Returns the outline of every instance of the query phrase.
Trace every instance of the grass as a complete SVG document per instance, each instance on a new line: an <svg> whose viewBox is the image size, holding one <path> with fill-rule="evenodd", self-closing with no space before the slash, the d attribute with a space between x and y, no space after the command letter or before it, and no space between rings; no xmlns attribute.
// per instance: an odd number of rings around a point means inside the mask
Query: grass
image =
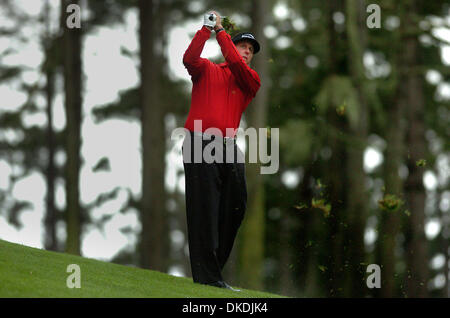
<svg viewBox="0 0 450 318"><path fill-rule="evenodd" d="M62 253L46 251L0 240L0 297L8 298L12 297L23 298L149 298L261 298L284 297L278 295L262 292L242 289L238 292L193 283L191 278L174 277L160 272L125 266L81 257ZM69 264L77 264L80 268L80 274L81 288L67 288L67 280L74 272L66 272Z"/></svg>

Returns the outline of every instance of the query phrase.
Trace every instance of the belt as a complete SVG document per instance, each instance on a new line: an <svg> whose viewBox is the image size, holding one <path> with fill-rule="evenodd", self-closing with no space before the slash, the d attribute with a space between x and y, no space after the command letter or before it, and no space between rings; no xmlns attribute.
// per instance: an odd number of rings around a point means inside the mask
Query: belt
<svg viewBox="0 0 450 318"><path fill-rule="evenodd" d="M191 133L195 136L204 138L203 137L205 136L206 138L204 139L215 140L223 140L221 141L225 144L230 141L235 142L236 142L236 136L234 137L223 137L215 135L212 135L196 131L192 132L191 130Z"/></svg>

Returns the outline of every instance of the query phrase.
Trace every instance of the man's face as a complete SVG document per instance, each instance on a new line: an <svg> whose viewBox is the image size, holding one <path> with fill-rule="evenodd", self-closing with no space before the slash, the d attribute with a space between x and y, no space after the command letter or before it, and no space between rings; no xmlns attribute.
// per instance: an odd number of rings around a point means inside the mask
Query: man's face
<svg viewBox="0 0 450 318"><path fill-rule="evenodd" d="M248 41L243 40L245 41L241 41L236 44L236 47L241 56L243 57L247 64L248 65L249 65L253 57L254 51L253 45Z"/></svg>

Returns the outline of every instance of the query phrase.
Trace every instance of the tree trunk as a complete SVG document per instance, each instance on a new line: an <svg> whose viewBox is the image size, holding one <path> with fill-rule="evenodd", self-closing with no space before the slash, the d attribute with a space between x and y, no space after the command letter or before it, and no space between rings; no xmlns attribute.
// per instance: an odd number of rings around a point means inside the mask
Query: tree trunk
<svg viewBox="0 0 450 318"><path fill-rule="evenodd" d="M294 256L296 253L293 255L292 241L292 237L293 229L297 222L294 218L290 213L290 211L286 211L282 216L280 220L279 235L279 244L280 248L279 255L279 288L280 294L287 296L296 297L297 289L294 282Z"/></svg>
<svg viewBox="0 0 450 318"><path fill-rule="evenodd" d="M384 127L386 144L385 157L383 169L384 181L384 195L393 195L400 200L403 200L403 182L399 174L399 170L404 159L405 153L404 142L405 130L403 118L406 110L406 98L408 93L406 85L407 69L404 59L402 32L403 25L399 31L398 41L395 42L395 59L392 63L394 67L393 74L397 76L395 94L391 101L386 103L385 113L387 114L386 124ZM380 210L376 255L377 261L381 268L382 273L381 280L381 289L376 291L377 295L384 298L398 297L398 288L403 286L397 283L400 279L397 280L398 275L395 268L399 260L395 252L399 248L397 239L401 231L401 210L396 211ZM399 8L400 12L405 12L400 3Z"/></svg>
<svg viewBox="0 0 450 318"><path fill-rule="evenodd" d="M299 248L298 252L294 254L295 263L298 267L297 271L298 279L297 279L299 288L298 288L303 296L308 297L312 296L306 293L308 269L308 264L310 263L310 259L315 259L315 255L313 255L313 241L316 246L317 242L312 239L314 236L315 230L313 226L313 217L311 212L301 210L298 216L297 227L298 228L296 236L295 245ZM312 164L305 167L305 171L302 182L299 186L299 202L309 202L313 196L311 185L312 176L315 175L316 171L315 165ZM311 157L311 162L313 161Z"/></svg>
<svg viewBox="0 0 450 318"><path fill-rule="evenodd" d="M58 251L58 244L56 234L56 222L55 191L55 165L54 160L55 146L53 124L53 114L52 110L54 97L54 88L55 82L54 78L55 74L53 47L54 47L52 43L54 41L49 27L50 19L49 14L50 8L48 0L45 2L44 14L44 18L46 22L46 29L43 41L43 45L46 56L44 71L46 79L45 93L46 97L46 111L47 119L46 146L48 153L48 157L47 168L45 173L47 189L46 198L46 212L44 221L45 227L45 233L44 246L46 250Z"/></svg>
<svg viewBox="0 0 450 318"><path fill-rule="evenodd" d="M324 279L326 296L331 297L341 296L344 291L344 261L346 246L344 240L343 218L346 198L346 171L342 167L342 163L346 161L346 156L345 145L341 137L336 135L335 131L340 131L345 132L346 125L343 119L337 115L334 107L330 104L327 108L326 121L328 126L336 128L333 130L328 130L325 137L332 152L328 166L324 169L325 173L324 179L326 186L326 190L331 206L331 211L326 224L326 237L324 241L324 248L326 251L318 261L318 266L323 269L321 274ZM328 76L333 76L338 73L337 39L340 38L334 28L333 13L339 10L336 2L331 1L326 3L328 47ZM311 213L320 213L317 209Z"/></svg>
<svg viewBox="0 0 450 318"><path fill-rule="evenodd" d="M142 227L140 247L141 259L141 267L166 272L166 240L167 236L165 222L165 192L164 183L165 161L165 142L164 113L158 93L158 78L161 66L157 61L157 56L155 52L155 43L158 38L157 31L157 17L160 13L156 7L153 0L139 0L140 18L140 28L139 32L141 68L141 116L142 138L142 164L143 168L142 181L141 216Z"/></svg>
<svg viewBox="0 0 450 318"><path fill-rule="evenodd" d="M47 133L46 145L48 153L48 160L46 172L46 182L47 186L46 203L45 230L45 240L44 247L48 250L56 251L58 248L56 233L56 222L57 220L55 202L55 169L54 156L55 150L54 131L52 126L53 120L52 108L54 95L54 75L52 71L46 70L46 96L47 106L46 111L48 124L47 125Z"/></svg>
<svg viewBox="0 0 450 318"><path fill-rule="evenodd" d="M409 225L410 236L407 242L407 260L409 275L407 282L407 287L408 297L426 297L428 293L427 291L428 279L428 266L427 241L424 230L425 209L425 191L423 183L423 168L417 166L416 162L425 158L427 150L425 138L424 111L425 105L423 87L423 79L420 74L415 71L420 64L419 47L418 35L411 32L418 25L414 20L418 13L417 1L412 1L405 3L405 17L404 24L406 33L402 42L405 48L403 56L408 74L405 80L407 96L406 105L408 105L407 116L408 122L406 136L406 144L408 149L407 164L409 174L405 183L405 196L408 208L410 212Z"/></svg>
<svg viewBox="0 0 450 318"><path fill-rule="evenodd" d="M444 254L445 259L443 269L443 273L445 277L445 281L444 290L442 295L446 298L450 298L450 261L449 257L450 249L450 216L446 214L441 210L441 219L443 223L443 229L441 233L441 240L442 250Z"/></svg>
<svg viewBox="0 0 450 318"><path fill-rule="evenodd" d="M248 198L246 215L242 227L241 232L240 276L243 286L254 289L261 289L263 286L263 280L262 271L264 256L265 211L264 186L259 164L252 164L246 166L247 172ZM254 56L254 64L253 68L257 71L261 79L261 86L255 98L246 111L246 118L249 126L257 129L266 127L267 99L267 95L268 89L267 85L268 71L267 64L269 48L267 47L263 29L266 24L267 0L261 0L257 1L253 0L252 22L254 35L258 40L261 46L261 51Z"/></svg>
<svg viewBox="0 0 450 318"><path fill-rule="evenodd" d="M387 125L386 139L387 145L385 155L384 175L385 185L385 195L389 194L394 195L400 200L403 192L403 183L399 175L399 169L404 156L404 148L403 144L404 132L402 125L402 120L404 108L404 99L401 97L397 97L388 113L388 118L389 125ZM398 258L394 252L398 247L396 242L398 234L400 233L400 211L390 211L382 210L381 213L378 242L377 244L378 248L377 255L379 258L378 262L382 270L382 287L380 290L380 296L384 298L396 297L396 291L397 287L395 278L396 274L395 267Z"/></svg>
<svg viewBox="0 0 450 318"><path fill-rule="evenodd" d="M347 199L348 205L347 212L349 244L348 247L350 269L347 284L348 290L346 294L351 297L362 297L365 293L367 289L364 279L365 275L365 271L361 264L365 262L365 253L364 238L365 224L367 216L367 210L368 196L365 189L365 175L363 167L363 160L368 128L366 92L366 82L365 71L363 63L363 57L365 45L363 30L365 30L364 26L360 21L364 20L363 9L363 2L360 0L346 0L346 23L349 49L351 58L350 69L353 84L356 88L358 93L359 107L359 112L358 121L355 126L349 125L349 130L359 143L349 144L347 148L348 159L347 163L348 179L348 186Z"/></svg>
<svg viewBox="0 0 450 318"><path fill-rule="evenodd" d="M385 138L387 143L385 155L384 174L385 188L384 195L395 195L398 199L402 200L403 188L403 182L399 175L399 170L404 157L404 129L402 119L404 115L405 107L405 98L404 85L401 79L397 91L396 96L388 112L388 124ZM382 287L380 291L380 296L384 298L395 297L397 292L395 266L398 259L395 254L395 251L398 247L396 242L400 231L400 227L401 217L398 215L401 211L392 211L380 210L381 215L379 231L377 256L379 257L379 264L382 270Z"/></svg>
<svg viewBox="0 0 450 318"><path fill-rule="evenodd" d="M81 144L81 135L80 131L81 125L82 101L82 72L81 49L82 28L77 28L69 29L65 24L66 16L65 9L71 3L78 4L78 1L72 1L62 0L62 27L64 31L63 40L64 78L65 100L66 126L65 134L66 148L65 184L66 194L66 225L67 231L66 252L73 254L80 255L81 214L80 210L79 193L80 150Z"/></svg>

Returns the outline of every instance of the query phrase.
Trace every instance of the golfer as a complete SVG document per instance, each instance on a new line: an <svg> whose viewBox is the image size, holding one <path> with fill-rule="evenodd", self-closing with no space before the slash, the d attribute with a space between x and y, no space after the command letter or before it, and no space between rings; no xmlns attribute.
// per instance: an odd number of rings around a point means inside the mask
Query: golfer
<svg viewBox="0 0 450 318"><path fill-rule="evenodd" d="M188 132L183 143L183 159L185 175L185 192L189 250L193 281L199 283L238 291L224 282L221 272L231 252L236 235L244 216L247 199L244 156L236 144L236 132L239 127L242 114L250 102L255 96L261 84L258 74L250 66L253 57L260 49L260 45L251 33L241 33L232 38L223 28L219 14L213 11L204 15L204 25L195 35L183 57L183 63L191 77L193 84L190 110L184 126ZM206 41L210 38L213 29L216 34L216 38L225 59L224 63L216 64L200 56ZM202 158L201 162L194 162L194 150L202 155L204 149L210 143L217 143L215 150L220 149L219 156L224 159L209 163ZM231 162L224 157L227 152L234 154ZM212 19L207 20L212 12L216 17L215 24L211 23ZM218 133L204 133L208 129L215 129ZM201 149L195 150L195 141L201 145ZM196 125L200 122L201 126Z"/></svg>

